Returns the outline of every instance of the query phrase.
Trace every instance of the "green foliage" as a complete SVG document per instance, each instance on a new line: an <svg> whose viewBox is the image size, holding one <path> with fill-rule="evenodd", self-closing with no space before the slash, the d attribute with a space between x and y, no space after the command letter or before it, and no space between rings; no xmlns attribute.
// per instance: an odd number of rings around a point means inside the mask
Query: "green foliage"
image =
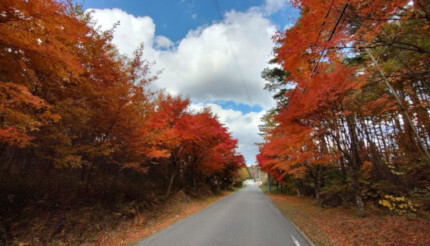
<svg viewBox="0 0 430 246"><path fill-rule="evenodd" d="M289 72L284 71L284 70L277 67L273 68L266 68L262 71L261 76L264 80L268 81L267 82L263 88L269 91L274 92L273 98L274 98L278 105L278 107L285 106L288 102L286 97L284 96L290 89L285 84L287 79L289 75Z"/></svg>

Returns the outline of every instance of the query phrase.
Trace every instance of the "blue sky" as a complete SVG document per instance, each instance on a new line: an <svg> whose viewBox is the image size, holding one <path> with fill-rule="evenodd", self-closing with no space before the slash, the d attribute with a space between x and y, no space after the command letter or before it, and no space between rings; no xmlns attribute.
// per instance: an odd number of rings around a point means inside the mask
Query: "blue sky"
<svg viewBox="0 0 430 246"><path fill-rule="evenodd" d="M187 34L189 30L210 23L215 20L219 20L214 1L210 0L163 0L159 1L151 0L87 0L83 3L85 8L118 8L136 16L150 16L159 27L156 31L156 35L163 35L175 42L180 40ZM247 1L239 0L234 1L228 0L218 0L221 11L233 9L237 11L246 11L249 7L261 5L265 1L259 0L251 0Z"/></svg>
<svg viewBox="0 0 430 246"><path fill-rule="evenodd" d="M239 140L239 150L244 156L248 164L254 163L258 149L255 143L263 141L258 134L258 126L265 111L274 106L274 102L269 92L263 90L265 81L260 78L261 70L270 65L266 64L272 57L273 42L271 38L278 30L282 31L293 24L300 13L288 4L288 0L217 0L221 15L217 11L215 0L85 0L83 6L86 11L93 11L93 18L102 29L110 29L117 21L121 24L116 28L113 41L121 53L130 55L140 44L144 43L144 58L157 64L152 66L152 70L162 72L158 80L151 85L156 91L161 89L172 94L180 94L191 99L191 109L198 110L209 106L219 116L219 120L231 131L233 136Z"/></svg>
<svg viewBox="0 0 430 246"><path fill-rule="evenodd" d="M200 26L209 24L220 20L219 15L215 6L215 1L211 0L161 0L157 1L153 0L84 0L84 9L92 8L96 9L113 8L118 8L136 16L149 16L153 19L157 26L156 35L162 35L167 37L174 42L181 40L187 34L190 29L194 29ZM234 10L240 12L246 11L252 7L265 5L265 0L218 0L218 4L222 14L226 11ZM281 28L294 21L298 15L298 11L286 6L268 17Z"/></svg>

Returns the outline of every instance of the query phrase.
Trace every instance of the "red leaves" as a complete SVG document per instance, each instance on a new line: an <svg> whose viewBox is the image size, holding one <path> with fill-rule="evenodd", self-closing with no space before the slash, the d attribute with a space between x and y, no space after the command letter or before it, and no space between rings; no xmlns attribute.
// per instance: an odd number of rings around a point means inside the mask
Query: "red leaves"
<svg viewBox="0 0 430 246"><path fill-rule="evenodd" d="M225 168L228 164L233 163L238 169L243 162L243 157L236 154L237 141L231 137L226 128L221 125L213 114L207 109L197 113L192 113L188 111L189 100L178 97L174 97L160 94L155 109L150 115L148 120L142 129L141 134L145 139L142 143L144 155L150 158L168 158L174 156L174 166L178 163L182 163L206 174L210 174Z"/></svg>
<svg viewBox="0 0 430 246"><path fill-rule="evenodd" d="M6 0L0 2L0 8L3 12L0 18L0 47L1 53L0 70L0 142L10 146L25 147L32 141L32 146L38 157L58 166L78 166L84 163L114 163L123 168L131 168L140 172L146 172L149 163L165 163L172 160L190 165L202 167L208 173L220 170L231 162L240 165L235 148L237 143L209 110L193 114L188 111L189 100L160 93L155 100L151 99L152 94L146 88L147 84L157 78L149 74L149 63L142 59L143 45L134 54L132 58L120 57L111 42L112 31L100 33L95 29L90 17L80 15L79 11L68 1L41 0L27 1Z"/></svg>
<svg viewBox="0 0 430 246"><path fill-rule="evenodd" d="M388 95L383 95L383 96L373 101L371 101L364 105L362 112L365 115L383 115L388 112L398 110L398 107L395 101Z"/></svg>
<svg viewBox="0 0 430 246"><path fill-rule="evenodd" d="M261 157L259 159L261 167L266 170L276 168L299 176L304 175L304 167L316 165L326 165L336 163L339 156L335 153L328 153L323 139L326 132L322 126L328 121L333 119L333 107L341 103L344 98L355 88L355 84L351 79L354 70L338 64L333 67L330 73L320 73L314 76L308 85L305 93L298 93L290 102L287 108L283 109L275 116L275 120L280 124L271 132L270 142L265 144L260 151L260 155L265 155L265 158ZM269 161L268 157L274 159L276 160ZM320 67L324 70L325 64Z"/></svg>
<svg viewBox="0 0 430 246"><path fill-rule="evenodd" d="M282 35L278 34L275 38L278 42L275 52L275 59L287 75L284 88L290 90L280 99L277 93L274 99L288 103L280 104L269 114L274 121L263 127L266 143L261 147L258 160L261 168L272 174L278 172L301 178L305 175L305 180L314 180L313 184L303 186L313 187L316 200L320 198L318 189L336 187L335 183L329 184L320 182L321 175L336 173L350 183L354 192L357 207L364 212L361 182L365 179L369 184L388 181L394 184L397 177L407 180L417 180L414 184L393 185L402 189L391 188L396 192L415 197L415 190L424 188L429 180L425 178L416 178L418 173L426 173L428 168L420 168L418 163L428 162L428 141L429 125L427 84L429 55L428 48L428 20L425 13L429 6L425 1L389 0L364 1L360 0L296 0L293 4L301 9L301 15L296 24ZM302 184L297 184L295 188L301 188Z"/></svg>
<svg viewBox="0 0 430 246"><path fill-rule="evenodd" d="M355 67L342 64L339 53L329 48L338 43L344 36L337 22L338 11L346 1L328 1L305 0L293 2L302 9L302 16L293 28L287 30L284 36L277 37L280 47L275 50L276 58L286 71L291 72L287 82L296 86L296 89L285 95L289 100L288 106L280 109L274 118L278 125L273 131L269 133L268 142L261 148L258 160L261 167L267 171L276 169L300 177L305 175L306 169L313 166L335 164L340 156L337 152L330 151L325 139L327 124L332 124L341 113L350 113L339 108L347 96L363 85L356 74ZM337 32L335 37L332 33Z"/></svg>

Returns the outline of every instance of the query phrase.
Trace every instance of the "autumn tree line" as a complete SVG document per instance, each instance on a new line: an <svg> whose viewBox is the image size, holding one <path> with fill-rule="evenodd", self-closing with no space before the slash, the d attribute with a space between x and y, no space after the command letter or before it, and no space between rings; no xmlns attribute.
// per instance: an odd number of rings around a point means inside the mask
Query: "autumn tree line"
<svg viewBox="0 0 430 246"><path fill-rule="evenodd" d="M213 190L231 188L236 181L238 169L244 165L244 159L237 151L237 142L209 108L198 111L190 110L190 99L149 90L149 84L157 79L158 72L150 71L152 63L142 59L143 45L130 57L122 56L111 42L114 29L102 32L92 17L70 1L40 0L1 0L0 5L0 219L5 226L28 205L42 201L50 201L60 207L65 203L99 201L113 203L117 200L149 201L154 202L165 199L175 191L187 189L196 191L203 186Z"/></svg>
<svg viewBox="0 0 430 246"><path fill-rule="evenodd" d="M427 214L430 210L430 157L429 153L430 135L429 101L430 91L430 2L423 0L293 0L293 5L301 10L301 16L293 27L274 36L277 44L274 50L275 58L270 62L278 65L265 69L261 76L267 80L266 88L274 93L277 106L266 113L260 128L265 140L260 146L258 160L260 167L285 186L288 192L312 196L323 206L352 205L363 214L366 207L378 207L394 214Z"/></svg>

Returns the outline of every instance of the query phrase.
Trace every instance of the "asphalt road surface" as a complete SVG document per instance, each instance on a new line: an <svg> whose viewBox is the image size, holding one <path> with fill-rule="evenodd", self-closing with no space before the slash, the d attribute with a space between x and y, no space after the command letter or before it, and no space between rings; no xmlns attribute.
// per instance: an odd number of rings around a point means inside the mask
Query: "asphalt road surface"
<svg viewBox="0 0 430 246"><path fill-rule="evenodd" d="M295 228L281 213L264 194L257 186L251 186L245 188L226 197L193 215L183 220L176 223L164 230L136 244L140 246L207 246L275 246L281 245L288 246L309 246L307 242Z"/></svg>

